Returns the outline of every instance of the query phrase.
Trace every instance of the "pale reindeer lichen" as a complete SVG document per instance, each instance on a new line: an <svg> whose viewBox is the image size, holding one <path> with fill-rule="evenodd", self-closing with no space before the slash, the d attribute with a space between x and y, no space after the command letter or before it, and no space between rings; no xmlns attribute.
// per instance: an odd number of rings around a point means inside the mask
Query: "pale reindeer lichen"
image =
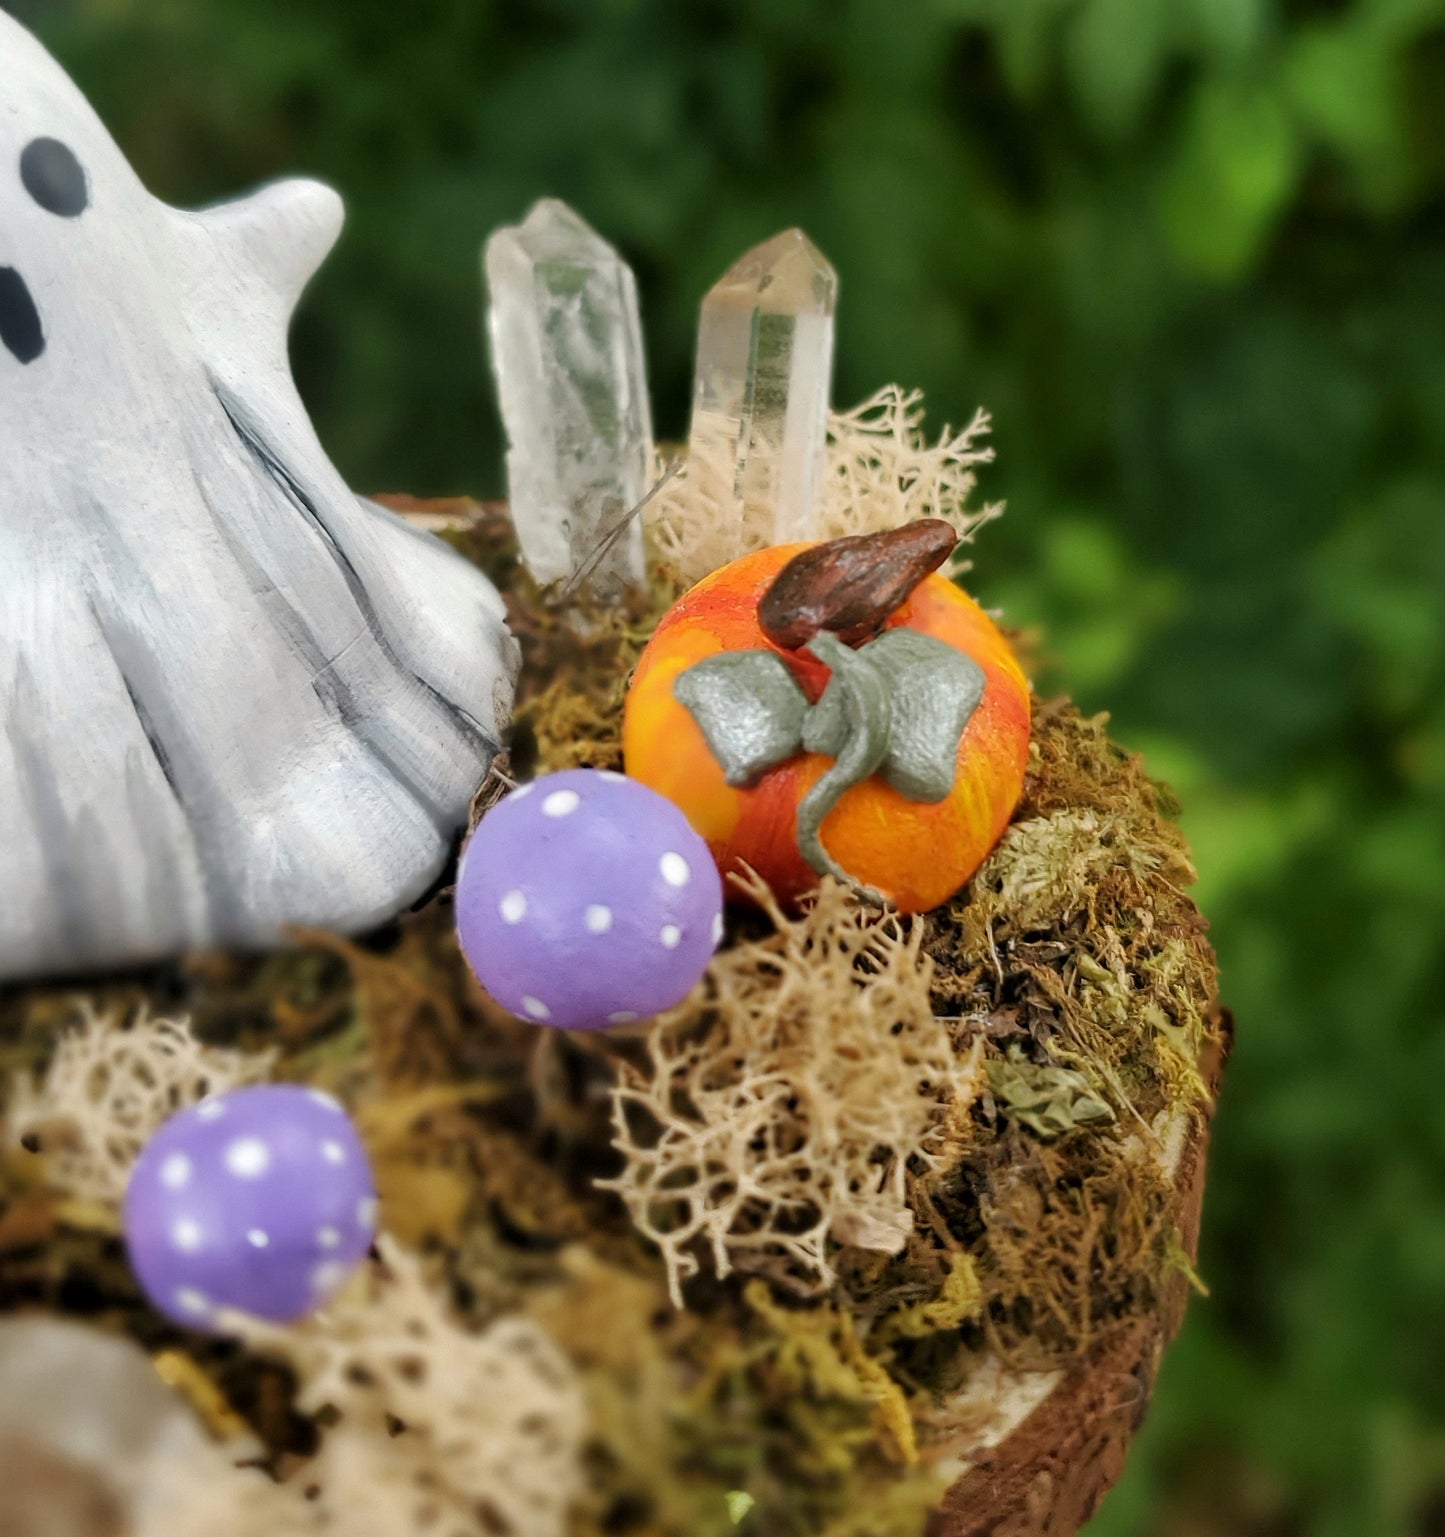
<svg viewBox="0 0 1445 1537"><path fill-rule="evenodd" d="M243 1324L240 1331L253 1349L288 1360L300 1383L296 1406L310 1415L326 1410L341 1418L325 1432L321 1454L297 1478L337 1532L354 1532L358 1489L378 1493L406 1518L380 1531L492 1532L498 1537L563 1537L570 1505L581 1489L581 1456L587 1421L576 1370L536 1322L505 1315L479 1331L466 1328L452 1318L441 1293L429 1283L422 1261L383 1237L376 1256L325 1311L289 1329Z"/></svg>
<svg viewBox="0 0 1445 1537"><path fill-rule="evenodd" d="M152 1468L148 1522L137 1537L301 1537L320 1531L339 1537L397 1537L402 1532L446 1537L564 1537L570 1504L580 1489L583 1415L571 1368L534 1322L504 1318L480 1334L468 1334L446 1321L412 1261L387 1246L389 1279L336 1305L327 1316L294 1330L250 1330L247 1343L262 1353L285 1357L300 1374L302 1406L337 1410L316 1454L280 1485L248 1468L221 1468L217 1459L172 1461Z"/></svg>
<svg viewBox="0 0 1445 1537"><path fill-rule="evenodd" d="M438 1537L565 1537L570 1507L582 1489L582 1452L586 1426L581 1386L573 1367L534 1320L503 1316L478 1332L454 1322L440 1293L429 1283L422 1262L383 1237L376 1257L327 1310L285 1329L237 1318L233 1327L252 1352L286 1361L297 1376L297 1408L320 1417L322 1437L318 1452L278 1483L251 1468L227 1466L220 1456L159 1462L149 1471L140 1537L302 1537L319 1532L341 1537L393 1537L416 1532Z"/></svg>
<svg viewBox="0 0 1445 1537"><path fill-rule="evenodd" d="M889 385L852 410L831 414L820 533L823 538L885 531L925 517L945 519L956 527L962 540L970 540L982 526L1002 513L1002 504L992 503L971 511L967 505L976 485L976 467L994 460L994 450L982 441L991 429L991 417L981 409L961 431L944 426L936 442L930 443L924 431L923 392Z"/></svg>
<svg viewBox="0 0 1445 1537"><path fill-rule="evenodd" d="M964 542L1003 510L997 503L970 510L968 503L976 485L976 467L993 459L993 450L983 442L990 428L989 414L980 410L963 430L945 429L933 444L924 434L922 392L887 386L853 410L829 415L826 467L815 537L822 539L890 530L922 517L942 518L953 524ZM684 459L645 506L644 514L654 551L668 579L686 587L738 557L778 542L772 521L751 513L740 522L733 510L720 508L706 487L731 484L731 475L691 474Z"/></svg>
<svg viewBox="0 0 1445 1537"><path fill-rule="evenodd" d="M693 999L654 1023L647 1037L648 1066L625 1068L613 1092L614 1145L626 1162L622 1174L603 1184L621 1196L640 1231L662 1251L674 1303L680 1306L682 1283L698 1271L703 1251L721 1277L736 1269L760 1271L804 1294L824 1292L836 1279L830 1249L839 1243L894 1254L905 1246L914 1219L908 1201L909 1172L934 1168L944 1158L981 1083L981 1045L959 1056L930 1003L931 962L921 952L922 924L861 906L842 885L827 879L801 917L787 918L762 882L752 877L746 889L772 920L774 933L719 953Z"/></svg>
<svg viewBox="0 0 1445 1537"><path fill-rule="evenodd" d="M273 1071L275 1052L249 1053L206 1046L196 1039L187 1021L158 1018L143 1010L129 1025L82 1002L76 1027L61 1037L45 1070L37 1076L17 1075L12 1084L5 1120L5 1140L34 1147L44 1156L48 1182L80 1200L105 1204L119 1202L140 1149L172 1114L206 1096L264 1081Z"/></svg>
<svg viewBox="0 0 1445 1537"><path fill-rule="evenodd" d="M412 1460L407 1449L386 1435L341 1423L328 1432L320 1452L285 1484L277 1484L264 1472L246 1467L218 1467L214 1459L174 1459L155 1468L148 1512L138 1524L134 1537L313 1537L314 1533L340 1537L394 1537L397 1533L424 1532L430 1537L476 1537L477 1525L458 1514L442 1497L422 1501L414 1484Z"/></svg>

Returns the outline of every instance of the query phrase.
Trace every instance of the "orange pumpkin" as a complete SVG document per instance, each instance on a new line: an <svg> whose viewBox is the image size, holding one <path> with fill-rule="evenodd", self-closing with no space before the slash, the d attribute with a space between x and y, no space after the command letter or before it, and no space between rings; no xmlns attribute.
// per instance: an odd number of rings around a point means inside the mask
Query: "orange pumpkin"
<svg viewBox="0 0 1445 1537"><path fill-rule="evenodd" d="M759 621L759 606L783 568L810 545L796 544L765 549L722 568L694 587L667 613L641 657L625 706L624 749L628 773L676 803L707 842L725 875L745 863L760 874L782 901L791 901L816 886L819 876L803 855L798 836L799 807L833 762L819 753L801 751L744 786L730 784L699 723L674 692L679 679L700 662L728 651L767 651L782 659L809 702L816 705L831 677L830 668L807 650L785 651L771 641ZM983 695L962 732L952 789L935 804L910 799L877 773L846 790L820 827L827 852L860 886L874 889L906 913L941 905L967 881L1000 837L1021 795L1028 754L1031 715L1028 683L1002 632L974 601L944 577L932 573L884 620L883 629L914 629L966 654L983 670Z"/></svg>

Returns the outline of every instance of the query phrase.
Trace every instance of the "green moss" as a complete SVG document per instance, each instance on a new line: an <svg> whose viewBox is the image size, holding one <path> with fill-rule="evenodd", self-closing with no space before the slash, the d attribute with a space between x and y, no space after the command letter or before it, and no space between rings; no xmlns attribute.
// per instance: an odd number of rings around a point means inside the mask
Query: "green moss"
<svg viewBox="0 0 1445 1537"><path fill-rule="evenodd" d="M1182 890L1192 874L1167 796L1109 742L1103 725L1060 703L1039 707L1028 787L1011 832L966 893L925 920L935 1005L963 1053L982 1039L989 1088L958 1121L942 1167L909 1171L914 1232L900 1256L840 1250L835 1294L809 1302L781 1298L760 1279L698 1277L680 1314L669 1307L660 1261L595 1181L616 1172L605 1100L627 1042L536 1031L504 1016L480 994L458 952L447 895L363 943L314 934L274 958L207 957L86 989L100 1007L188 1014L209 1042L280 1047L283 1075L335 1088L353 1104L379 1170L388 1224L404 1241L443 1253L457 1306L477 1322L518 1309L541 1321L582 1372L595 1426L577 1537L919 1537L940 1490L929 1413L968 1369L962 1345L986 1342L1028 1364L1066 1365L1112 1330L1154 1311L1181 1262L1177 1196L1158 1156L1169 1116L1196 1114L1203 1094L1196 1063L1209 1034L1214 971L1201 920ZM305 1448L312 1429L291 1411L287 1387L265 1363L176 1336L143 1307L112 1234L85 1230L15 1152L0 1168L0 1305L75 1310L191 1360L280 1455ZM627 614L578 638L549 614L533 612L519 756L547 769L578 763L617 765L624 681L652 621ZM9 1067L41 1065L75 991L40 986L0 998L0 1052ZM33 1242L5 1245L22 1204Z"/></svg>

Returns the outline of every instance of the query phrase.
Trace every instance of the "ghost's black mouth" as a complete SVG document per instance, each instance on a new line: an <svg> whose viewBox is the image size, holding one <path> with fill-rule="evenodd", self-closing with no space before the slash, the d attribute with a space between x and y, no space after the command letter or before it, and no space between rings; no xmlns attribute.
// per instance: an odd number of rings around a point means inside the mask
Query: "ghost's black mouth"
<svg viewBox="0 0 1445 1537"><path fill-rule="evenodd" d="M27 285L20 273L12 268L0 267L0 341L21 364L30 364L43 354L46 344L41 318Z"/></svg>

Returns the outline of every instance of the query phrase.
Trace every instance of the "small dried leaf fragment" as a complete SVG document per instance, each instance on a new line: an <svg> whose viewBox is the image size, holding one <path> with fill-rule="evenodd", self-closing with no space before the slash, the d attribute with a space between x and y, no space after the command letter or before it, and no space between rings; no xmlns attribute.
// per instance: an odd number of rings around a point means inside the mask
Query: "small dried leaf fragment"
<svg viewBox="0 0 1445 1537"><path fill-rule="evenodd" d="M1029 1062L1016 1046L1005 1060L991 1060L985 1064L990 1089L1002 1113L1048 1140L1088 1124L1114 1119L1112 1109L1095 1091L1084 1073L1058 1066L1042 1066Z"/></svg>

